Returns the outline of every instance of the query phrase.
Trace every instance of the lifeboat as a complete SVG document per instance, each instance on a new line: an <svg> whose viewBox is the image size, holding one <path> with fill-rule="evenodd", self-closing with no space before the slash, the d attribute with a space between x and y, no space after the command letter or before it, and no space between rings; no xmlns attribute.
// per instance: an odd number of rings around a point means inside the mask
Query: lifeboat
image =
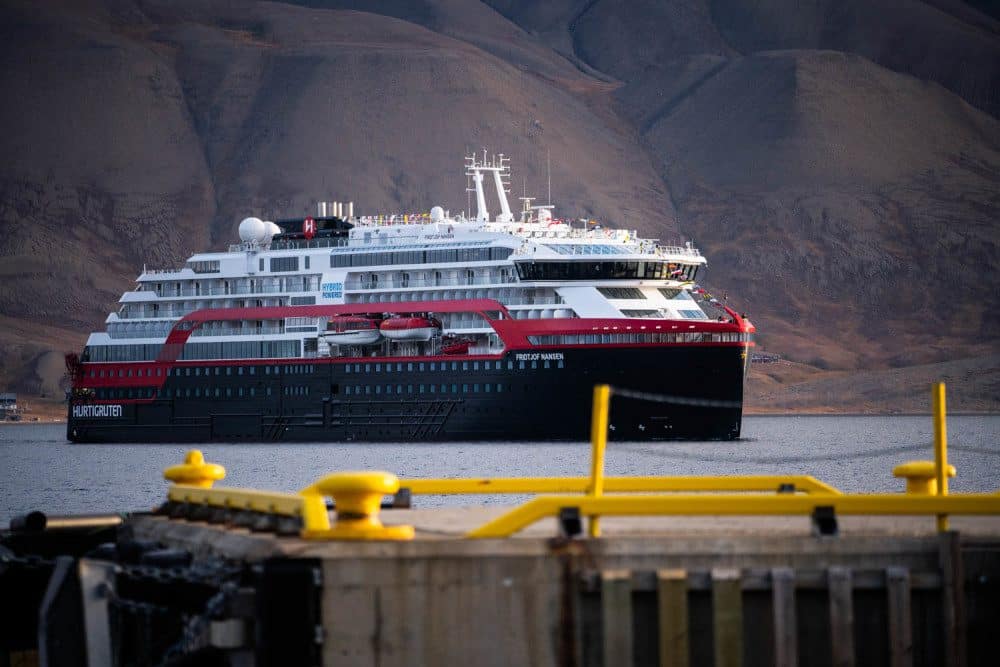
<svg viewBox="0 0 1000 667"><path fill-rule="evenodd" d="M398 317L385 320L380 325L381 334L386 338L393 341L428 341L433 337L440 334L441 328L440 322L434 318L424 317Z"/></svg>
<svg viewBox="0 0 1000 667"><path fill-rule="evenodd" d="M348 317L336 317L329 320L326 331L320 335L330 344L347 345L370 345L378 342L382 336L376 321L368 318L346 316Z"/></svg>
<svg viewBox="0 0 1000 667"><path fill-rule="evenodd" d="M472 340L458 338L451 336L442 339L441 354L446 355L463 355L467 354L472 344Z"/></svg>

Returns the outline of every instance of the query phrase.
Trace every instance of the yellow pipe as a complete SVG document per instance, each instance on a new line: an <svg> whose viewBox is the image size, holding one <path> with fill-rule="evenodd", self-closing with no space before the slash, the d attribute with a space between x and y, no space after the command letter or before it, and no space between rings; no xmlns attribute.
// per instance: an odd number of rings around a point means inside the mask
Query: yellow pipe
<svg viewBox="0 0 1000 667"><path fill-rule="evenodd" d="M607 476L603 478L603 492L611 493L698 491L702 492L723 491L775 491L783 485L792 485L797 493L824 494L841 494L839 490L811 476L803 475L736 475L723 477L715 476L651 476L623 477ZM591 486L591 477L516 477L518 478L400 479L400 487L409 489L413 495L531 494L554 493L587 493Z"/></svg>
<svg viewBox="0 0 1000 667"><path fill-rule="evenodd" d="M944 496L903 494L878 494L832 495L820 497L787 494L675 494L671 495L561 496L542 496L526 503L468 533L469 538L507 537L546 517L556 516L562 508L575 507L584 515L620 516L723 515L809 515L819 506L829 506L841 515L925 515L948 514L973 515L1000 515L1000 494L965 494Z"/></svg>
<svg viewBox="0 0 1000 667"><path fill-rule="evenodd" d="M948 495L948 480L946 410L946 402L945 385L942 381L934 384L932 389L933 397L934 442L935 462L935 475L937 486L937 494L943 496ZM937 516L937 526L940 533L948 530L948 517L944 514Z"/></svg>
<svg viewBox="0 0 1000 667"><path fill-rule="evenodd" d="M592 452L590 485L588 491L591 497L599 497L603 495L604 481L604 465L609 417L610 385L600 384L594 387L593 396L591 438L592 442ZM589 524L589 533L591 537L600 537L600 516L591 514Z"/></svg>

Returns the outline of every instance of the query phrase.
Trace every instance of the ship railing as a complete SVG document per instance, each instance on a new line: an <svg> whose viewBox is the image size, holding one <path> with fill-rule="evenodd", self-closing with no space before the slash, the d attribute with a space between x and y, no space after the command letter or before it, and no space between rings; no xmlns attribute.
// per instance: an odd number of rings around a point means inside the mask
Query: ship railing
<svg viewBox="0 0 1000 667"><path fill-rule="evenodd" d="M286 283L285 286L275 285L267 285L257 286L253 288L240 286L200 288L196 289L190 288L172 289L166 288L153 291L157 296L162 298L200 296L250 296L260 294L273 294L296 293L315 291L319 290L319 281L315 280L299 285Z"/></svg>
<svg viewBox="0 0 1000 667"><path fill-rule="evenodd" d="M502 298L498 299L506 306L539 305L560 305L566 303L565 299L559 295L554 297L526 297Z"/></svg>
<svg viewBox="0 0 1000 667"><path fill-rule="evenodd" d="M154 275L171 274L175 274L180 273L190 267L181 267L179 268L155 269L144 269L143 275Z"/></svg>
<svg viewBox="0 0 1000 667"><path fill-rule="evenodd" d="M468 278L449 278L433 279L412 278L408 279L398 278L373 281L369 280L354 280L345 282L345 289L354 290L386 290L404 288L435 287L473 286L488 285L502 285L516 283L517 279L514 275L506 276L497 275L493 276Z"/></svg>
<svg viewBox="0 0 1000 667"><path fill-rule="evenodd" d="M259 244L255 242L244 242L228 245L228 253L239 252L269 250L280 250L337 247L349 245L346 238L338 237L336 238L315 238L309 241L303 240L296 240L276 241L266 244Z"/></svg>

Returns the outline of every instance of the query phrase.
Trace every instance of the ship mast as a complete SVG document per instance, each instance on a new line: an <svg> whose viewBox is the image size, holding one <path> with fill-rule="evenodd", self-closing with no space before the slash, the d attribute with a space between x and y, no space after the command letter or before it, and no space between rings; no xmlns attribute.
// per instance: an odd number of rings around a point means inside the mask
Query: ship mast
<svg viewBox="0 0 1000 667"><path fill-rule="evenodd" d="M501 153L495 156L488 156L484 148L481 161L476 154L466 156L466 175L471 178L473 187L466 190L476 194L477 208L476 221L485 223L490 221L485 195L484 184L484 174L490 171L493 175L493 179L500 205L501 213L496 217L495 222L507 223L514 222L507 197L510 175L510 158Z"/></svg>

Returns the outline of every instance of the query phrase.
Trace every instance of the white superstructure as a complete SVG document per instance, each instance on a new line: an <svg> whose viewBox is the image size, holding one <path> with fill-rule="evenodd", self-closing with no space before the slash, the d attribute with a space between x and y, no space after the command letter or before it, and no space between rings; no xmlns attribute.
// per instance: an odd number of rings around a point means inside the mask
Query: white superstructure
<svg viewBox="0 0 1000 667"><path fill-rule="evenodd" d="M194 254L181 269L143 271L134 290L122 294L119 310L107 316L106 330L89 335L84 361L134 361L154 358L170 330L183 315L202 309L359 303L359 312L377 312L380 303L490 298L503 303L515 319L576 318L640 318L674 320L710 319L690 294L697 272L707 261L692 245L666 246L627 230L608 228L589 220L566 221L555 218L551 206L533 206L528 198L516 218L506 197L510 163L502 155L494 159L468 156L465 169L478 206L474 216L454 215L435 205L428 213L355 216L353 204L321 204L318 219L309 218L317 235L299 233L300 221L269 222L250 217L239 224L240 241L224 252ZM325 339L325 318L288 317L281 320L231 320L207 323L195 332L185 349L185 358L306 357L341 353ZM443 334L463 336L473 340L477 349L494 349L500 342L483 320L453 313L439 315ZM492 218L487 207L486 181L492 181L500 210Z"/></svg>

